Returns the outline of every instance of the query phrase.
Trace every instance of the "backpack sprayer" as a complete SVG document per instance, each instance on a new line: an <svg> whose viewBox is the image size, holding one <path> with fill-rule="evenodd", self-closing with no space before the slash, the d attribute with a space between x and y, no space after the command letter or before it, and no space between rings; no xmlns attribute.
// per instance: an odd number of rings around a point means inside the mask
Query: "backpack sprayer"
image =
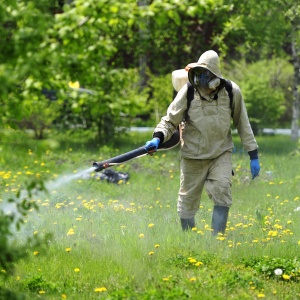
<svg viewBox="0 0 300 300"><path fill-rule="evenodd" d="M110 167L116 165L126 162L132 159L136 158L149 154L151 155L154 151L154 149L149 149L148 152L144 146L143 146L128 152L101 162L94 162L92 166L96 169L93 171L97 172L101 171ZM158 151L163 150L168 150L178 145L180 141L180 134L178 130L176 130L173 134L169 140L159 145L158 150Z"/></svg>

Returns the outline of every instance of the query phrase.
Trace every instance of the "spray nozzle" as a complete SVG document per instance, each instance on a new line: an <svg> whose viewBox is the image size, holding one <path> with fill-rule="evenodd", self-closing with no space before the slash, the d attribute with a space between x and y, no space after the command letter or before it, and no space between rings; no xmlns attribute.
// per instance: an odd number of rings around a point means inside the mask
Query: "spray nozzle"
<svg viewBox="0 0 300 300"><path fill-rule="evenodd" d="M97 172L101 171L109 167L110 166L109 163L101 162L94 162L93 165L94 169L95 167L94 171Z"/></svg>

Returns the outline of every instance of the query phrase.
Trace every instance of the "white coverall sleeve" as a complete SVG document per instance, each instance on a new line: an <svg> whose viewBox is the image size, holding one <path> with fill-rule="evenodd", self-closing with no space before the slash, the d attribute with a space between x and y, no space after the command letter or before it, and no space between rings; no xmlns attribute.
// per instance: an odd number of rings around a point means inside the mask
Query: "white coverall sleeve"
<svg viewBox="0 0 300 300"><path fill-rule="evenodd" d="M244 148L247 152L255 150L259 147L258 146L251 127L248 116L246 108L241 92L240 88L234 83L232 81L233 87L233 96L234 94L233 103L233 123L237 130Z"/></svg>

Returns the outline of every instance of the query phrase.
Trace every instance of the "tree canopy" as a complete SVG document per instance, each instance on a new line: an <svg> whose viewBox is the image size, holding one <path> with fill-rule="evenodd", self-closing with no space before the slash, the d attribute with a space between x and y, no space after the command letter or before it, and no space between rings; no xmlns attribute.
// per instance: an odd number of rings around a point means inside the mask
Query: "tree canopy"
<svg viewBox="0 0 300 300"><path fill-rule="evenodd" d="M97 132L99 139L106 140L113 136L117 127L126 127L131 119L138 115L151 115L155 106L151 101L157 101L159 92L172 87L161 79L159 87L156 77L166 76L176 69L182 68L189 62L196 61L202 52L209 49L217 50L225 66L244 60L249 64L255 63L259 60L281 58L294 65L293 94L293 126L298 126L297 104L299 100L298 86L299 82L299 5L290 0L260 1L251 0L246 2L231 0L206 1L168 0L139 1L127 0L122 2L114 0L106 1L79 0L75 1L32 1L3 0L0 5L0 78L1 82L0 91L2 126L32 126L36 131L37 137L41 137L44 129L54 124L60 128L67 128L80 126ZM252 102L253 97L247 98L252 87L245 86L245 100ZM169 96L161 95L164 102L170 102ZM275 115L279 118L282 111L281 106ZM254 110L254 118L261 118ZM273 96L266 93L265 98ZM286 103L285 108L292 107ZM237 68L243 67L240 63Z"/></svg>

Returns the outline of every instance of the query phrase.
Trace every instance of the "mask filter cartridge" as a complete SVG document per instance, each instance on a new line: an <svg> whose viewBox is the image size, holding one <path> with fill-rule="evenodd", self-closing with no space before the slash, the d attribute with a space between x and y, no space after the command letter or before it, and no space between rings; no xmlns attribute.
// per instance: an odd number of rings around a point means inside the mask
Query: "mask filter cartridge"
<svg viewBox="0 0 300 300"><path fill-rule="evenodd" d="M219 86L221 81L220 80L219 78L216 78L212 80L208 83L208 87L211 89L215 89Z"/></svg>

